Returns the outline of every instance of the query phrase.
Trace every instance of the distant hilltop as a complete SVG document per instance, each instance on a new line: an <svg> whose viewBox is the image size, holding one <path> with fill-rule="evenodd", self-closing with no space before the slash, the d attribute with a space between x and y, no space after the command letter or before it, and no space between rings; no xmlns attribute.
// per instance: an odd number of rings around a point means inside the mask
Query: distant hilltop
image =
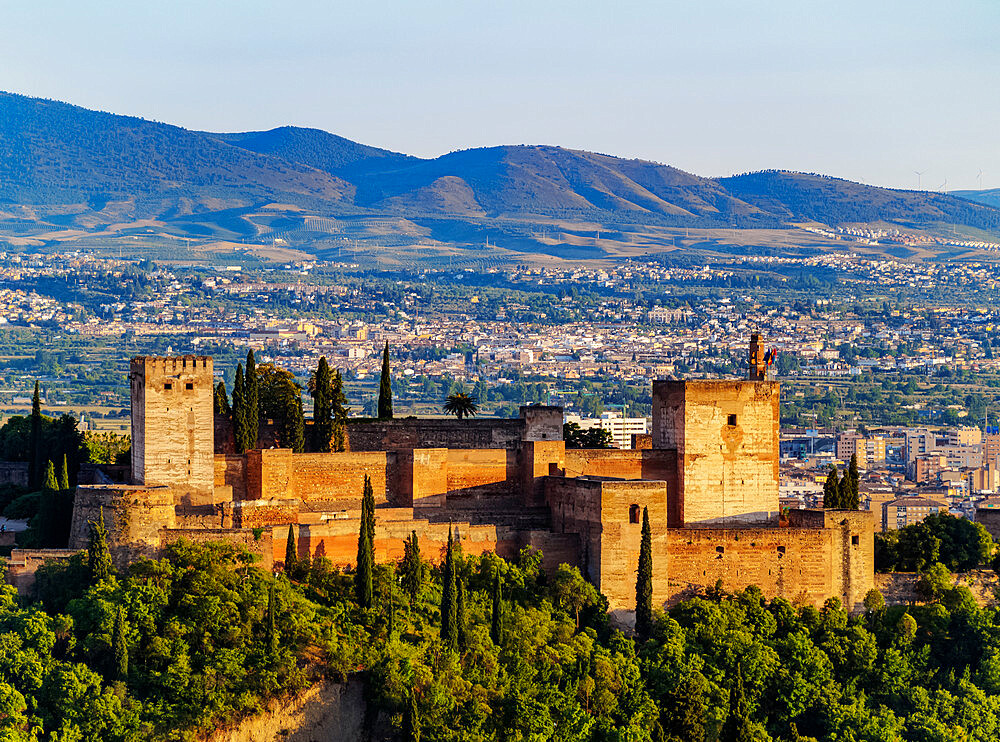
<svg viewBox="0 0 1000 742"><path fill-rule="evenodd" d="M0 235L20 239L22 244L44 244L52 238L46 228L94 230L135 220L156 220L151 229L175 236L246 241L293 233L292 240L320 252L348 234L307 216L339 219L392 218L388 232L412 231L411 238L429 244L484 243L524 252L546 252L545 230L557 220L592 223L612 233L634 231L637 224L655 227L781 229L806 222L831 226L873 224L932 229L948 224L967 228L969 236L1000 235L1000 208L949 194L879 188L827 176L774 170L713 179L694 175L665 164L542 145L501 146L457 151L429 160L360 144L324 131L286 126L262 132L226 133L199 132L137 118L90 110L59 102L0 92ZM392 247L392 240L381 240L380 247Z"/></svg>

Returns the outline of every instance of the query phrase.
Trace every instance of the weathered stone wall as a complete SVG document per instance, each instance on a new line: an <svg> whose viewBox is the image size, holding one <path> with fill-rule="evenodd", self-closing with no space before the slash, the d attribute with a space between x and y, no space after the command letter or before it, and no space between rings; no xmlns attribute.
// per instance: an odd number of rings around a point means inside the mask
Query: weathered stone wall
<svg viewBox="0 0 1000 742"><path fill-rule="evenodd" d="M447 454L447 491L449 497L468 497L511 496L518 490L519 483L517 452L509 449L448 449Z"/></svg>
<svg viewBox="0 0 1000 742"><path fill-rule="evenodd" d="M34 586L37 571L41 566L50 561L67 559L78 553L78 549L13 549L10 558L7 563L6 579L17 591L21 595L30 595Z"/></svg>
<svg viewBox="0 0 1000 742"><path fill-rule="evenodd" d="M139 558L156 556L162 543L161 529L175 527L175 499L170 487L156 485L85 485L77 488L74 501L69 547L77 550L86 548L89 540L89 521L96 522L103 516L113 560L117 566L122 567Z"/></svg>
<svg viewBox="0 0 1000 742"><path fill-rule="evenodd" d="M566 449L565 460L565 477L584 476L609 477L632 480L637 479L656 480L669 482L671 491L676 491L677 463L676 451L669 450L592 449Z"/></svg>
<svg viewBox="0 0 1000 742"><path fill-rule="evenodd" d="M556 406L531 405L519 407L520 417L524 422L523 441L563 441L563 431L564 413L562 407Z"/></svg>
<svg viewBox="0 0 1000 742"><path fill-rule="evenodd" d="M677 449L679 494L671 518L671 525L711 525L726 526L776 522L778 514L778 474L779 386L776 382L714 381L656 381L653 389L654 447Z"/></svg>
<svg viewBox="0 0 1000 742"><path fill-rule="evenodd" d="M994 539L1000 541L1000 508L976 508L975 521L982 524Z"/></svg>
<svg viewBox="0 0 1000 742"><path fill-rule="evenodd" d="M214 458L214 477L215 499L222 502L247 499L246 486L246 456L231 454L216 454Z"/></svg>
<svg viewBox="0 0 1000 742"><path fill-rule="evenodd" d="M377 504L383 504L395 497L393 476L390 471L392 454L383 452L295 454L289 449L265 449L246 452L246 479L245 498L252 500L279 499L299 499L306 503L323 503L335 509L360 502L366 474L370 477Z"/></svg>
<svg viewBox="0 0 1000 742"><path fill-rule="evenodd" d="M405 541L413 531L417 531L422 557L437 564L444 557L449 526L458 533L463 551L467 554L475 555L497 550L497 532L494 526L474 526L464 522L446 523L434 523L413 518L413 511L409 508L380 508L375 511L376 519L375 553L377 562L399 561L403 555ZM295 528L298 558L312 558L325 557L338 566L351 566L356 563L358 534L360 526L360 510L345 512L339 517L314 524L301 524ZM274 560L283 564L287 537L287 528L278 525L272 529Z"/></svg>
<svg viewBox="0 0 1000 742"><path fill-rule="evenodd" d="M251 529L282 524L298 523L302 516L302 502L297 499L270 499L254 501L247 500L224 504L222 523L223 527Z"/></svg>
<svg viewBox="0 0 1000 742"><path fill-rule="evenodd" d="M389 420L348 420L348 442L351 451L388 451L419 448L481 448L485 449L514 448L523 437L524 421L520 419L472 419L462 420L405 418Z"/></svg>
<svg viewBox="0 0 1000 742"><path fill-rule="evenodd" d="M544 484L548 476L562 476L565 470L566 460L565 442L560 441L525 441L520 444L518 450L518 464L521 480L520 486L522 502L526 507L534 507L546 504Z"/></svg>
<svg viewBox="0 0 1000 742"><path fill-rule="evenodd" d="M920 574L895 572L893 573L875 573L875 586L889 605L898 605L920 603L924 602L924 598L917 592L916 588ZM962 573L951 573L955 584L968 587L979 605L988 607L996 606L998 602L997 591L1000 587L1000 577L991 569L980 569Z"/></svg>
<svg viewBox="0 0 1000 742"><path fill-rule="evenodd" d="M207 356L184 356L168 358L140 357L132 359L130 371L131 400L132 476L137 484L166 484L174 488L179 502L197 505L213 503L214 499L214 463L213 360Z"/></svg>
<svg viewBox="0 0 1000 742"><path fill-rule="evenodd" d="M0 485L12 485L24 487L28 486L28 462L0 461Z"/></svg>

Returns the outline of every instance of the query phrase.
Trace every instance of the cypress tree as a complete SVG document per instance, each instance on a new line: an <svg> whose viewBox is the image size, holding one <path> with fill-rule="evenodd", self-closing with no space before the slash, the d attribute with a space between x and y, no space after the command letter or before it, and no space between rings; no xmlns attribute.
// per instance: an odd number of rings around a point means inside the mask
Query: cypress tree
<svg viewBox="0 0 1000 742"><path fill-rule="evenodd" d="M735 682L731 692L729 715L720 732L719 738L720 742L752 742L755 738L751 724L748 707L745 698L741 667L738 667Z"/></svg>
<svg viewBox="0 0 1000 742"><path fill-rule="evenodd" d="M112 641L112 653L114 665L115 680L124 682L128 676L129 658L125 628L125 624L124 609L119 608L116 615L113 632Z"/></svg>
<svg viewBox="0 0 1000 742"><path fill-rule="evenodd" d="M370 478L366 474L364 485L358 543L357 564L354 580L356 598L359 606L366 611L372 607L373 599L374 538L374 500Z"/></svg>
<svg viewBox="0 0 1000 742"><path fill-rule="evenodd" d="M403 732L402 738L403 742L420 742L420 725L419 712L415 690L411 686L409 697L409 703L404 717Z"/></svg>
<svg viewBox="0 0 1000 742"><path fill-rule="evenodd" d="M652 627L652 556L651 533L648 515L648 509L644 507L641 531L641 539L636 588L636 607L635 628L637 636L643 640L649 639Z"/></svg>
<svg viewBox="0 0 1000 742"><path fill-rule="evenodd" d="M849 473L845 471L843 476L838 483L838 497L839 507L842 509L849 509L852 497L851 490L851 485Z"/></svg>
<svg viewBox="0 0 1000 742"><path fill-rule="evenodd" d="M258 444L260 419L259 380L257 373L254 354L251 348L247 355L247 365L245 371L245 385L246 433L247 449L256 449Z"/></svg>
<svg viewBox="0 0 1000 742"><path fill-rule="evenodd" d="M456 616L457 642L458 648L463 651L468 647L468 630L465 605L466 597L465 584L460 574L458 574L456 584L456 597L457 601Z"/></svg>
<svg viewBox="0 0 1000 742"><path fill-rule="evenodd" d="M298 386L293 382L289 381L283 390L282 441L282 445L296 453L302 453L305 449L305 427L301 396Z"/></svg>
<svg viewBox="0 0 1000 742"><path fill-rule="evenodd" d="M384 348L379 390L377 409L377 416L379 420L392 419L393 415L392 393L389 360L389 354L388 341L386 341Z"/></svg>
<svg viewBox="0 0 1000 742"><path fill-rule="evenodd" d="M332 382L331 373L327 360L324 355L319 361L314 377L313 393L314 405L312 435L312 449L319 452L327 452L331 450L331 441L333 434L332 401Z"/></svg>
<svg viewBox="0 0 1000 742"><path fill-rule="evenodd" d="M829 473L824 485L824 509L836 509L840 507L840 493L838 473L836 467L831 464Z"/></svg>
<svg viewBox="0 0 1000 742"><path fill-rule="evenodd" d="M402 586L408 597L411 610L413 605L416 601L422 586L424 569L419 546L417 535L415 529L404 543L404 555L399 568Z"/></svg>
<svg viewBox="0 0 1000 742"><path fill-rule="evenodd" d="M54 492L60 489L56 473L55 467L52 461L48 460L46 465L45 472L42 484L42 490L49 492Z"/></svg>
<svg viewBox="0 0 1000 742"><path fill-rule="evenodd" d="M267 607L265 630L265 641L268 652L273 655L277 648L277 634L275 620L275 583L272 578L269 589Z"/></svg>
<svg viewBox="0 0 1000 742"><path fill-rule="evenodd" d="M294 525L290 524L286 541L284 568L285 575L292 579L294 578L297 572L298 562L297 548L294 530Z"/></svg>
<svg viewBox="0 0 1000 742"><path fill-rule="evenodd" d="M220 380L215 388L213 396L214 415L231 415L231 409L224 381Z"/></svg>
<svg viewBox="0 0 1000 742"><path fill-rule="evenodd" d="M70 490L68 467L68 461L66 453L63 454L62 465L59 474L59 489L65 491Z"/></svg>
<svg viewBox="0 0 1000 742"><path fill-rule="evenodd" d="M100 508L98 522L89 521L90 533L88 548L88 566L92 585L95 585L109 578L113 570L111 557L107 539L107 532L105 526L103 514L103 508Z"/></svg>
<svg viewBox="0 0 1000 742"><path fill-rule="evenodd" d="M331 446L332 450L340 452L347 451L347 422L349 411L346 395L344 391L343 379L339 369L334 372L332 379L330 403L333 422Z"/></svg>
<svg viewBox="0 0 1000 742"><path fill-rule="evenodd" d="M395 616L394 593L394 586L395 582L392 578L388 583L387 600L388 605L387 628L388 638L391 642L395 632Z"/></svg>
<svg viewBox="0 0 1000 742"><path fill-rule="evenodd" d="M30 490L37 490L41 484L43 455L42 448L42 420L40 408L40 393L39 382L36 380L32 401L31 424L28 458L28 485Z"/></svg>
<svg viewBox="0 0 1000 742"><path fill-rule="evenodd" d="M495 645L501 646L503 638L503 607L501 581L499 570L497 570L494 579L492 594L491 619L491 628L490 632L491 638Z"/></svg>
<svg viewBox="0 0 1000 742"><path fill-rule="evenodd" d="M443 644L457 650L458 643L457 608L457 582L456 567L454 557L454 544L451 526L449 529L447 547L444 566L442 596L440 609L441 617L441 637Z"/></svg>
<svg viewBox="0 0 1000 742"><path fill-rule="evenodd" d="M848 509L857 510L860 506L860 494L859 490L860 480L860 476L856 453L851 456L849 465L848 474L850 481L850 497L845 505Z"/></svg>
<svg viewBox="0 0 1000 742"><path fill-rule="evenodd" d="M235 449L237 453L244 453L249 447L247 443L247 432L245 379L242 364L238 364L236 371L232 399L232 418Z"/></svg>

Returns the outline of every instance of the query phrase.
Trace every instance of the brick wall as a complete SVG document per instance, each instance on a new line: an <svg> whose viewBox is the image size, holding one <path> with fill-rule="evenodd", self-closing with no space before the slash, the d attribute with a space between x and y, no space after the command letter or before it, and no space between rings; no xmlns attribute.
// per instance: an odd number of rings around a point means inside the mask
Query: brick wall
<svg viewBox="0 0 1000 742"><path fill-rule="evenodd" d="M298 498L304 502L338 509L360 501L363 493L364 479L366 474L370 477L377 504L384 504L395 497L391 454L383 452L294 454L288 449L249 450L246 455L246 483L245 498L253 500Z"/></svg>
<svg viewBox="0 0 1000 742"><path fill-rule="evenodd" d="M214 474L215 496L216 501L221 502L247 499L246 484L246 456L231 454L216 454L214 458Z"/></svg>
<svg viewBox="0 0 1000 742"><path fill-rule="evenodd" d="M517 457L516 451L505 449L448 449L447 454L447 489L449 497L470 497L511 496L517 492L519 483Z"/></svg>
<svg viewBox="0 0 1000 742"><path fill-rule="evenodd" d="M565 460L565 473L566 477L586 476L611 477L625 479L641 479L666 481L672 491L676 490L676 469L677 455L673 450L566 449Z"/></svg>

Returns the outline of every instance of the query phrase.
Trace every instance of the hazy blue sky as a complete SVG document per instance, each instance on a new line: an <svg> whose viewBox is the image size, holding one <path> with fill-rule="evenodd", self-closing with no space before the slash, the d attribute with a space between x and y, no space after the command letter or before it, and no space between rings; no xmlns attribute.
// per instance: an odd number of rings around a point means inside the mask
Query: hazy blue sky
<svg viewBox="0 0 1000 742"><path fill-rule="evenodd" d="M774 167L821 172L880 185L915 187L920 169L924 188L975 188L981 168L983 187L1000 187L1000 0L690 0L686 2L544 2L389 2L152 0L35 0L0 3L0 88L201 129L222 130L264 129L287 123L322 128L359 141L428 157L455 149L504 143L546 143L661 161L707 176Z"/></svg>

